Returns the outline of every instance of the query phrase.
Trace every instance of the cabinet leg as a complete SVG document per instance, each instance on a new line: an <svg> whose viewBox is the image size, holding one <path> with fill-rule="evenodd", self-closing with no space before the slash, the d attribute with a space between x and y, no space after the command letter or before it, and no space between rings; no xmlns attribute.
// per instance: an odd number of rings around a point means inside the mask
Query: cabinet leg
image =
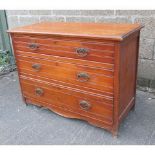
<svg viewBox="0 0 155 155"><path fill-rule="evenodd" d="M118 123L114 125L112 131L111 132L113 137L116 138L118 137L118 133L119 127Z"/></svg>
<svg viewBox="0 0 155 155"><path fill-rule="evenodd" d="M135 111L135 102L131 109L133 111Z"/></svg>
<svg viewBox="0 0 155 155"><path fill-rule="evenodd" d="M28 106L28 102L27 104L26 99L25 97L21 97L23 98L23 102L24 102L26 106Z"/></svg>
<svg viewBox="0 0 155 155"><path fill-rule="evenodd" d="M118 131L112 131L112 135L114 138L118 138Z"/></svg>

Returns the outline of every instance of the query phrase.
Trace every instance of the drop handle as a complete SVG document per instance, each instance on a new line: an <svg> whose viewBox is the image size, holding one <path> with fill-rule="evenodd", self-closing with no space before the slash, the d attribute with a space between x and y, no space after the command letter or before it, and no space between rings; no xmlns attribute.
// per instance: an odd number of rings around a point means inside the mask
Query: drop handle
<svg viewBox="0 0 155 155"><path fill-rule="evenodd" d="M41 65L39 64L32 64L32 68L36 70L37 71L39 71L41 69Z"/></svg>
<svg viewBox="0 0 155 155"><path fill-rule="evenodd" d="M37 50L39 47L40 46L36 43L32 43L28 44L28 47L32 50Z"/></svg>
<svg viewBox="0 0 155 155"><path fill-rule="evenodd" d="M78 73L77 76L78 81L83 82L85 82L89 80L90 78L89 74L82 72L80 73Z"/></svg>
<svg viewBox="0 0 155 155"><path fill-rule="evenodd" d="M82 101L81 100L79 104L81 109L85 110L89 110L91 108L91 104L87 101L83 100Z"/></svg>
<svg viewBox="0 0 155 155"><path fill-rule="evenodd" d="M42 96L44 93L43 89L39 88L36 88L35 90L35 94L39 96Z"/></svg>
<svg viewBox="0 0 155 155"><path fill-rule="evenodd" d="M79 57L86 57L88 54L89 50L86 48L78 48L77 47L76 52Z"/></svg>

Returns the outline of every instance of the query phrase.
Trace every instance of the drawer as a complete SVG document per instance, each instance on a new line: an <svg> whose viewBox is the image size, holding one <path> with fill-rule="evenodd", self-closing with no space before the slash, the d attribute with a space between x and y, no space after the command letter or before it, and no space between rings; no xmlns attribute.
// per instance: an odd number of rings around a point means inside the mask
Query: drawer
<svg viewBox="0 0 155 155"><path fill-rule="evenodd" d="M114 47L115 49L114 43L110 42L88 41L84 40L70 39L52 38L44 36L33 36L35 37L29 36L23 36L17 35L19 36L14 36L13 41L14 39L14 45L16 50L20 50L21 51L38 53L52 55L77 59L93 61L101 62L106 63L114 64Z"/></svg>
<svg viewBox="0 0 155 155"><path fill-rule="evenodd" d="M20 80L23 93L24 96L29 99L31 98L44 102L48 103L49 106L52 105L66 109L68 109L74 112L79 113L82 115L86 116L95 117L99 119L104 120L109 123L113 122L112 118L113 114L113 104L108 104L103 101L105 100L101 98L103 97L95 96L91 95L87 93L87 94L79 92L75 90L71 90L59 85L60 86L53 84L49 83L35 79L29 79L23 76L20 76Z"/></svg>
<svg viewBox="0 0 155 155"><path fill-rule="evenodd" d="M114 64L104 63L92 61L87 61L78 59L74 59L65 57L62 57L50 55L41 54L39 53L27 52L16 50L14 50L15 54L16 57L16 55L19 56L34 57L36 57L40 59L47 59L53 61L60 61L65 63L67 62L68 64L68 62L79 65L83 65L97 68L101 68L105 70L108 70L113 71L114 69Z"/></svg>
<svg viewBox="0 0 155 155"><path fill-rule="evenodd" d="M106 92L106 95L111 96L113 96L113 71L111 70L106 70L99 68L92 67L81 65L74 64L70 63L66 63L58 61L51 61L47 59L40 59L32 57L17 56L18 61L18 65L20 74L34 75L39 78L39 77L43 77L57 81L60 81L69 85L73 87L79 86L82 90L84 86L86 90L93 91L93 89L99 90L100 93L105 92Z"/></svg>

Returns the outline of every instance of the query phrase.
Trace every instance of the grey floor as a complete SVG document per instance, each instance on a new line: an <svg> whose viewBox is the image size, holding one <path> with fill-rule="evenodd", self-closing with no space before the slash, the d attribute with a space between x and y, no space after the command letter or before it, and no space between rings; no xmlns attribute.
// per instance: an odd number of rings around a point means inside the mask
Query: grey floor
<svg viewBox="0 0 155 155"><path fill-rule="evenodd" d="M58 115L48 110L39 108L31 105L27 106L23 103L21 96L18 80L16 71L11 73L0 78L0 144L82 144L144 144L155 144L155 100L153 94L145 93L147 92L137 91L137 101L136 108L134 112L130 112L128 116L122 124L121 124L118 138L113 138L110 133L102 129L92 126L87 123L83 121L72 119L65 118Z"/></svg>

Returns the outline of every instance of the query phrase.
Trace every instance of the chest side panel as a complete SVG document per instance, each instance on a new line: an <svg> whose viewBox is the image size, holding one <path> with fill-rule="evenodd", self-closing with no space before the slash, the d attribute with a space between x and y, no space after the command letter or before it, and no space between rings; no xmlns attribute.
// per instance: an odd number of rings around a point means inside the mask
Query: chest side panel
<svg viewBox="0 0 155 155"><path fill-rule="evenodd" d="M132 36L131 37L126 39L121 45L120 56L120 94L119 113L119 119L122 120L122 119L132 107L135 101L136 83L137 68L138 56L139 38L139 31Z"/></svg>

